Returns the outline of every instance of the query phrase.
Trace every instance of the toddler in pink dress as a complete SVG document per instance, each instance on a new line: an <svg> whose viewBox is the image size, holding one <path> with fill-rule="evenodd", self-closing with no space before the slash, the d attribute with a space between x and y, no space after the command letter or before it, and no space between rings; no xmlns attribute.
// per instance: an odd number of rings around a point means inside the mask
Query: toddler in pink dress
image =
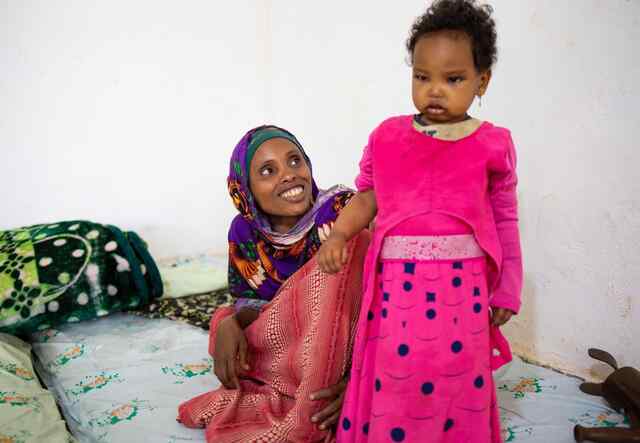
<svg viewBox="0 0 640 443"><path fill-rule="evenodd" d="M479 6L472 0L439 0L414 23L407 45L411 57L413 101L419 114L387 118L369 136L356 181L358 192L339 216L329 238L318 252L318 262L324 271L334 273L342 267L346 242L376 219L376 226L365 264L363 300L353 356L352 369L337 432L338 442L428 442L469 443L502 442L492 370L511 358L508 346L498 328L519 310L522 275L516 192L516 155L509 130L470 117L467 112L474 99L486 93L496 55L496 34L490 6Z"/></svg>

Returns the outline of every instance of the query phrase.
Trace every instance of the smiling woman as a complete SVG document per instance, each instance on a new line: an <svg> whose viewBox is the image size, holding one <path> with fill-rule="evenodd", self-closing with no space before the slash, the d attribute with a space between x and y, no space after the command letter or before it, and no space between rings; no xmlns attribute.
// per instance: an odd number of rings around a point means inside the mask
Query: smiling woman
<svg viewBox="0 0 640 443"><path fill-rule="evenodd" d="M274 126L262 126L249 131L240 141L232 153L228 183L229 191L240 214L232 222L229 231L229 281L230 291L239 298L236 306L239 311L244 307L251 306L258 309L266 302L271 300L284 281L311 259L327 236L338 214L353 195L353 191L341 185L334 186L327 190L319 190L313 178L311 161L294 135L287 131Z"/></svg>
<svg viewBox="0 0 640 443"><path fill-rule="evenodd" d="M345 271L332 277L322 274L313 257L328 236L338 214L348 203L354 192L340 185L321 191L313 179L311 162L298 140L288 131L272 126L262 126L248 132L239 142L232 155L228 181L229 193L240 214L233 220L229 232L229 288L236 301L234 306L217 310L211 321L210 352L214 359L214 369L224 388L201 395L180 405L178 420L189 427L206 427L207 440L211 442L252 441L278 442L287 441L331 441L334 435L328 430L337 422L342 405L346 374L349 367L353 333L360 302L362 265L369 237L367 232L353 241L347 255Z"/></svg>

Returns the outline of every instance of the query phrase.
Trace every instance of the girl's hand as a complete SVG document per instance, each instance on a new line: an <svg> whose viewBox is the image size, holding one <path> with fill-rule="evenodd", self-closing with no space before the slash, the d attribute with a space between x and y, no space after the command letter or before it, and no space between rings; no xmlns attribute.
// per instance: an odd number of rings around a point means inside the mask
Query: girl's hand
<svg viewBox="0 0 640 443"><path fill-rule="evenodd" d="M514 313L510 310L505 308L492 308L492 313L491 324L497 327L501 326L508 322Z"/></svg>
<svg viewBox="0 0 640 443"><path fill-rule="evenodd" d="M332 386L313 393L310 395L310 399L314 401L329 399L330 401L325 408L311 417L311 421L314 423L319 423L318 427L321 431L330 428L338 422L343 404L346 387L346 379L343 379L339 382Z"/></svg>
<svg viewBox="0 0 640 443"><path fill-rule="evenodd" d="M321 270L326 273L334 274L340 271L347 261L348 255L345 235L333 230L327 240L322 245L317 254L317 260Z"/></svg>
<svg viewBox="0 0 640 443"><path fill-rule="evenodd" d="M216 343L214 355L214 373L226 389L240 388L238 376L241 372L250 370L247 362L248 346L244 332L236 320L235 316L230 316L221 321L216 332Z"/></svg>

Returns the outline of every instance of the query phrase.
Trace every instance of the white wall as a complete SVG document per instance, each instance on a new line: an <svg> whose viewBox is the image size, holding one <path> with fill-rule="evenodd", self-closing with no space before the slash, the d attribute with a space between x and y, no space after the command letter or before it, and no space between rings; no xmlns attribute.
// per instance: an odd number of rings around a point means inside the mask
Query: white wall
<svg viewBox="0 0 640 443"><path fill-rule="evenodd" d="M226 227L232 212L225 190L227 156L232 146L248 127L263 120L266 84L260 70L262 53L263 19L256 14L255 1L233 1L233 8L220 8L210 1L170 2L144 1L44 1L0 0L0 145L4 158L0 160L1 228L57 219L87 218L135 229L151 242L154 253L163 255L223 247Z"/></svg>
<svg viewBox="0 0 640 443"><path fill-rule="evenodd" d="M595 346L611 351L622 363L640 365L640 282L640 183L637 178L640 154L633 132L640 127L640 117L635 108L640 97L640 58L640 2L616 1L562 1L514 2L504 1L497 4L500 21L502 57L483 114L505 124L513 130L519 149L521 214L526 272L523 315L510 325L509 332L518 351L558 368L590 377L601 371L603 365L593 365L586 355L586 347Z"/></svg>
<svg viewBox="0 0 640 443"><path fill-rule="evenodd" d="M297 133L311 154L319 184L352 183L361 149L371 128L387 115L411 112L409 74L403 44L413 18L423 9L425 1L405 0L401 2L256 0L226 2L192 1L0 0L0 229L57 219L86 218L135 229L149 241L156 256L224 249L227 224L234 213L225 190L228 156L238 138L250 127L269 120ZM640 365L640 302L634 290L640 287L640 184L634 179L640 158L631 130L640 127L638 114L633 107L639 99L640 1L548 0L534 2L495 0L501 52L490 91L474 114L510 128L518 144L522 227L526 272L523 313L507 328L515 349L531 358L577 374L593 376L598 368L586 356L587 346L600 346L614 353L622 363Z"/></svg>

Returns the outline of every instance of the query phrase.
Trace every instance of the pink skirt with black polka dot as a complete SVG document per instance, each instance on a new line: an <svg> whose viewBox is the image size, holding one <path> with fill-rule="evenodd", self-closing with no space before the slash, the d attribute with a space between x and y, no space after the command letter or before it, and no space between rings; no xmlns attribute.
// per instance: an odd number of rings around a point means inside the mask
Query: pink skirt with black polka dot
<svg viewBox="0 0 640 443"><path fill-rule="evenodd" d="M354 365L346 395L337 435L338 442L383 442L492 443L501 442L495 390L490 364L489 312L486 270L486 260L473 240L470 250L462 251L462 258L443 255L424 256L419 253L407 258L394 256L392 248L383 249L376 277L376 292L367 316L364 359L361 365Z"/></svg>

